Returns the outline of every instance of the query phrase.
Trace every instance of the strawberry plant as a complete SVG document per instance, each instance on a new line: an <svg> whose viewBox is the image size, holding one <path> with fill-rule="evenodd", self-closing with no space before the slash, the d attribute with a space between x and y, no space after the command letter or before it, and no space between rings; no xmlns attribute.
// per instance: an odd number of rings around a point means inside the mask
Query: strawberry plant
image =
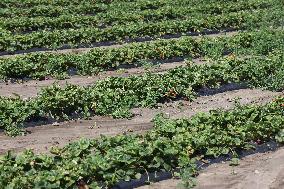
<svg viewBox="0 0 284 189"><path fill-rule="evenodd" d="M189 14L191 18L202 14L202 16L213 14L214 15L218 13L215 9L222 9L220 13L238 12L242 10L255 9L261 9L271 7L276 2L262 2L257 0L249 2L245 1L237 2L230 4L225 3L221 2L217 4L210 4L206 6L202 3L194 6L189 2L187 6L182 5L170 6L162 6L155 10L151 10L147 9L142 11L137 9L130 12L126 10L121 6L116 6L120 8L108 8L111 10L106 10L106 12L98 13L95 15L72 15L68 14L64 15L60 15L56 18L50 17L32 17L34 18L24 17L6 18L0 19L0 26L4 29L14 32L23 32L41 30L49 30L70 28L91 27L95 27L99 28L106 27L121 24L125 25L127 21L130 23L143 21L147 22L156 20L155 21L167 19L169 20L176 19L183 19L188 18ZM69 9L74 10L72 7Z"/></svg>
<svg viewBox="0 0 284 189"><path fill-rule="evenodd" d="M178 39L166 40L158 40L149 42L129 44L119 48L112 48L104 49L96 48L87 53L79 54L38 53L31 53L11 58L4 58L0 59L0 79L19 78L23 78L27 77L35 79L42 79L46 76L52 76L62 78L67 77L69 69L77 70L77 73L81 75L90 75L97 74L98 72L126 64L134 65L144 60L159 60L168 59L176 57L185 57L189 56L194 57L198 57L202 56L217 59L228 52L238 55L243 55L247 54L254 55L266 55L274 50L281 50L283 41L284 34L282 30L263 29L259 31L244 32L234 36L228 37L208 38L194 39L190 37L183 37Z"/></svg>
<svg viewBox="0 0 284 189"><path fill-rule="evenodd" d="M26 34L8 35L2 40L0 42L0 51L7 51L11 52L19 50L25 50L35 48L52 48L54 49L59 48L66 44L73 47L84 44L90 46L92 43L106 41L117 41L124 40L128 38L132 39L150 37L155 38L171 34L212 30L220 30L230 28L238 29L257 28L264 25L275 26L273 25L279 26L281 23L283 15L282 9L278 7L274 7L270 9L257 10L252 13L249 11L243 11L235 13L230 13L223 15L216 15L205 17L201 17L173 20L167 20L159 21L130 23L126 25L116 25L112 27L102 29L89 27L85 28L60 30L48 31L39 31Z"/></svg>
<svg viewBox="0 0 284 189"><path fill-rule="evenodd" d="M284 103L283 97L279 97L276 101L263 105L257 105L237 106L233 110L225 111L221 110L198 114L189 119L187 118L174 120L158 115L154 120L154 128L142 135L137 134L121 135L110 137L101 136L99 139L82 139L76 142L71 143L62 148L54 147L50 150L52 155L35 154L30 150L18 155L14 155L9 152L0 158L0 186L16 189L35 188L74 188L82 186L89 188L108 188L113 186L120 181L127 181L134 179L140 178L142 174L158 171L170 172L183 178L186 186L194 186L193 177L197 175L196 159L212 157L218 157L222 155L233 154L237 151L251 148L252 143L259 140L264 141L275 140L275 136L279 141L283 129L284 121L283 117L284 109L280 105Z"/></svg>
<svg viewBox="0 0 284 189"><path fill-rule="evenodd" d="M282 63L284 57L282 51L275 51L267 57L260 57L256 56L247 58L227 57L218 60L214 63L202 65L190 65L186 67L181 67L170 70L163 74L153 74L149 73L139 76L132 76L124 78L120 77L110 77L99 81L92 86L83 88L75 85L69 85L64 88L57 86L51 86L42 90L36 98L26 101L19 99L13 99L7 98L2 107L2 123L8 122L15 126L22 125L33 118L48 117L59 119L75 116L85 117L92 114L103 115L111 115L118 118L131 116L129 109L136 107L155 107L158 102L163 102L167 100L185 97L191 100L202 87L217 87L223 84L234 82L238 83L240 82L252 87L265 88L272 90L284 90L283 81L270 78L282 78L284 69ZM23 109L29 110L27 116L20 117L18 113ZM0 126L7 130L7 124ZM18 102L16 107L13 105L15 100ZM273 84L269 83L272 81L276 82ZM14 114L18 116L13 117Z"/></svg>
<svg viewBox="0 0 284 189"><path fill-rule="evenodd" d="M66 46L72 47L87 46L92 47L93 43L110 41L117 42L140 39L151 40L173 34L184 36L177 39L161 39L145 42L126 44L119 48L95 48L88 52L79 54L39 53L32 53L0 59L0 79L21 78L43 79L48 76L64 79L72 69L82 75L92 75L104 70L116 68L122 65L148 66L155 61L180 57L186 59L186 66L168 70L162 74L146 73L138 76L120 77L109 77L85 87L67 84L64 88L56 84L42 89L36 97L28 99L0 97L0 127L7 135L14 136L25 133L25 127L32 121L51 119L59 121L77 118L88 118L93 115L109 115L115 118L131 118L131 109L137 107L155 108L160 103L180 99L193 100L203 88L216 88L227 83L242 83L249 87L280 91L284 89L283 41L284 37L283 29L276 27L283 26L283 2L279 0L241 0L229 2L214 0L159 0L155 1L143 0L83 0L79 2L74 0L1 0L0 5L0 52L11 53L20 50L32 50L36 48L56 49ZM119 135L110 137L102 136L95 139L82 139L62 147L52 147L49 154L35 154L31 149L17 155L7 152L4 156L0 156L0 188L22 189L39 188L111 188L121 181L129 181L140 178L144 174L160 172L167 172L182 179L185 187L193 187L195 183L194 177L198 174L197 161L226 155L232 156L231 165L238 165L237 152L249 149L254 145L273 140L283 144L284 138L284 97L279 97L266 105L251 105L241 106L238 102L232 110L213 110L208 113L200 113L190 118L170 119L161 114L156 116L153 122L153 129L142 134ZM245 30L234 36L194 38L182 35L220 31L226 29ZM208 64L193 64L191 60L195 57L207 57Z"/></svg>

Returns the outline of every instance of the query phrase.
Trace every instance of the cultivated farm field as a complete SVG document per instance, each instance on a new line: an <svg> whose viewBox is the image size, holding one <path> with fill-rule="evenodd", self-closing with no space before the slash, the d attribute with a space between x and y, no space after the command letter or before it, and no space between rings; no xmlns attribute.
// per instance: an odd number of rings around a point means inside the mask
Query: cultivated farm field
<svg viewBox="0 0 284 189"><path fill-rule="evenodd" d="M113 188L166 189L175 188L216 189L284 189L284 150L282 146L284 139L284 3L280 0L88 0L0 0L0 188L15 189L47 188L86 189Z"/></svg>

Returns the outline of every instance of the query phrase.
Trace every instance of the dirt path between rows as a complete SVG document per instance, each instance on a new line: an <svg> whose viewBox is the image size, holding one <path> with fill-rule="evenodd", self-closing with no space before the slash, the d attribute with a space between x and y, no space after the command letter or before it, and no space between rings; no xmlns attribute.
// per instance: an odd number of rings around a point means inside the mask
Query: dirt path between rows
<svg viewBox="0 0 284 189"><path fill-rule="evenodd" d="M131 111L136 115L130 120L123 119L117 120L107 117L94 117L90 120L84 120L63 122L58 124L35 123L32 127L27 128L30 134L13 138L6 136L2 133L0 133L0 154L12 150L18 152L22 151L25 149L34 149L35 152L47 152L49 147L56 145L62 146L71 141L77 140L82 137L89 138L99 137L101 134L106 135L114 135L126 132L126 133L137 132L143 132L152 128L151 119L158 113L162 112L172 118L189 117L199 112L206 112L213 109L221 108L228 109L234 107L234 99L240 98L240 104L259 103L265 103L271 100L276 96L282 94L268 91L264 91L256 89L238 89L236 86L228 85L216 91L207 91L204 93L213 94L208 96L201 96L192 102L184 101L178 101L162 104L157 109L139 108L135 108Z"/></svg>
<svg viewBox="0 0 284 189"><path fill-rule="evenodd" d="M82 76L76 75L72 76L68 79L63 80L59 80L51 78L47 80L40 81L34 80L30 80L22 82L23 83L0 82L0 96L12 97L19 96L23 98L35 97L41 88L49 86L56 82L57 83L62 86L65 86L67 83L77 85L83 86L87 86L92 84L97 81L110 76L123 77L127 77L133 75L141 75L147 71L155 73L161 73L167 70L181 66L185 66L186 64L182 58L174 59L169 60L157 61L161 64L157 67L155 66L151 68L147 69L140 67L135 67L124 69L109 71L102 72L95 76ZM68 49L53 51L43 51L46 52L69 53L84 53L94 48L79 48L81 49ZM229 32L223 32L210 34L206 35L201 35L204 36L212 37L225 36L230 36L235 35L239 32L235 31ZM118 48L124 45L112 45L108 46L104 46L96 47L95 48ZM193 60L196 64L200 64L204 63L204 59L203 61L201 57ZM4 57L8 58L14 56L18 56L22 54L16 54L14 55L6 55L0 56L2 58ZM192 36L195 38L199 38L201 36ZM168 37L173 37L172 35Z"/></svg>
<svg viewBox="0 0 284 189"><path fill-rule="evenodd" d="M10 150L16 152L20 152L26 149L32 149L37 153L48 153L49 148L54 145L63 146L82 137L87 138L92 138L99 137L101 134L111 136L121 134L141 133L145 132L153 127L151 121L156 114L161 112L173 118L189 117L199 112L207 112L213 109L221 108L226 109L233 108L235 99L239 99L241 104L262 104L270 101L275 97L284 93L276 92L264 91L257 89L249 89L234 85L227 85L217 90L204 90L200 92L200 96L192 102L184 101L183 100L161 104L156 109L140 108L134 108L132 111L135 116L131 120L123 119L116 120L109 117L94 116L89 120L76 120L57 123L31 123L27 130L29 134L25 136L18 136L14 138L9 137L0 132L0 155ZM240 161L240 165L236 167L229 166L228 162L211 165L200 173L196 180L198 184L194 189L284 189L284 148L280 148L278 151L251 155L244 158ZM83 86L88 86L99 80L110 76L127 77L133 75L139 75L146 72L145 68L142 67L138 68L132 68L113 71L107 71L91 77L73 76L69 79L63 80L58 80L52 79L41 81L30 81L23 83L0 83L0 96L19 96L23 98L35 97L41 88L51 85L56 82L63 87L67 83ZM138 189L175 189L179 180L170 179L146 186L141 187ZM150 72L162 73L169 69L185 65L184 61L172 61L149 69ZM77 48L79 49L67 49L48 52L65 53L85 53L94 48ZM223 35L231 36L238 32L229 32L227 33L210 34L205 36L212 37ZM107 46L99 46L95 48L118 48L124 45L119 45L114 44ZM2 57L8 58L16 55L3 55ZM196 60L196 63L203 63L202 60Z"/></svg>
<svg viewBox="0 0 284 189"><path fill-rule="evenodd" d="M197 185L194 189L284 189L284 149L283 147L275 151L272 151L264 153L259 153L251 155L245 157L240 160L240 165L235 167L229 166L229 162L218 163L210 165L209 167L201 171L199 176L197 178ZM176 179L169 179L146 186L139 187L136 189L178 189L177 184L181 181Z"/></svg>
<svg viewBox="0 0 284 189"><path fill-rule="evenodd" d="M88 48L89 47L77 48L71 48L67 46L57 50L49 50L45 48L36 48L28 50L25 50L14 52L14 54L9 54L5 52L0 52L0 58L9 58L15 56L20 56L20 55L29 53L34 52L39 52L46 53L44 52L57 53L63 54L70 53L86 53L96 48L119 48L126 45L130 44L134 42L141 43L149 41L154 41L158 39L144 38L139 39L138 37L138 39L129 41L122 44L118 44L115 42L101 42L94 44L93 43L94 47ZM191 34L189 34L185 36L190 36L193 38L199 38L203 36L211 37L226 36L231 36L235 35L239 32L237 31L230 31L224 32L226 31L216 32L218 31L206 34L199 33ZM175 35L168 35L161 38L164 39L177 39L183 36L181 34L177 34Z"/></svg>
<svg viewBox="0 0 284 189"><path fill-rule="evenodd" d="M0 82L0 96L4 96L11 97L19 96L23 98L35 97L41 88L50 86L55 83L57 83L62 86L64 86L67 84L71 84L83 86L93 85L96 81L101 80L107 77L113 76L120 77L126 77L134 75L140 75L146 72L157 73L162 73L170 69L176 68L177 67L184 66L187 64L182 60L177 61L175 60L172 61L167 61L166 63L162 63L158 66L152 66L148 68L142 67L137 67L133 68L123 69L112 71L107 71L99 73L99 75L95 76L72 76L68 79L62 80L51 79L40 81L33 80L25 81L22 83ZM200 64L204 61L201 59L196 59L193 61L197 64Z"/></svg>

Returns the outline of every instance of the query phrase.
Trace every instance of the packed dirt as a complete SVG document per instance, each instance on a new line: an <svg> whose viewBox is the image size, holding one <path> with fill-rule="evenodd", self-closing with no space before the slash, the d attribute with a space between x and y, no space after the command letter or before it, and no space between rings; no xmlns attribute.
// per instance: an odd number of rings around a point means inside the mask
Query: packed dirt
<svg viewBox="0 0 284 189"><path fill-rule="evenodd" d="M22 98L27 98L34 97L37 95L41 88L50 86L55 83L59 84L59 85L63 86L67 84L71 84L83 86L93 85L97 81L111 76L120 77L127 77L133 75L140 75L146 72L157 73L162 73L167 70L181 66L185 66L187 64L182 60L169 60L168 62L160 64L147 67L134 67L125 69L123 68L116 70L112 71L108 71L102 72L95 76L71 76L70 78L63 80L58 80L50 78L45 80L40 81L32 80L12 82L0 82L0 96L12 97L19 96ZM194 61L198 64L202 63L204 61L201 59L195 59Z"/></svg>
<svg viewBox="0 0 284 189"><path fill-rule="evenodd" d="M125 41L125 43L121 44L119 44L113 41L105 42L100 42L93 44L92 43L93 47L85 47L71 48L70 46L66 45L64 46L60 49L55 50L51 50L47 48L33 48L33 49L17 51L12 54L5 52L0 52L0 57L2 58L6 58L14 56L19 56L23 54L34 52L47 52L64 54L67 53L86 53L90 51L95 48L118 48L133 42L142 42L155 40L157 39L149 38L138 38L134 40ZM191 36L194 38L200 38L200 36L216 37L221 36L231 36L235 35L239 32L237 31L232 30L228 29L230 30L219 32L220 31L215 31L209 32L206 34L198 32L194 33L191 32L187 34L187 36ZM179 38L183 35L179 34L175 34L177 35L167 35L162 37L162 38L167 39L172 39Z"/></svg>
<svg viewBox="0 0 284 189"><path fill-rule="evenodd" d="M229 162L225 162L211 165L205 169L201 171L199 175L196 180L197 185L194 189L284 189L284 148L281 148L276 151L272 151L264 153L259 153L247 156L241 159L239 165L234 167L229 165ZM145 186L139 187L136 189L181 189L177 185L182 181L175 179L170 179L155 183Z"/></svg>
<svg viewBox="0 0 284 189"><path fill-rule="evenodd" d="M26 149L32 149L37 153L48 153L50 146L63 146L68 143L83 138L94 138L102 135L106 135L110 136L120 134L142 133L153 128L152 120L157 113L164 113L171 118L176 118L189 117L199 112L207 112L214 109L229 109L234 107L236 100L243 104L263 104L269 102L276 96L283 95L283 92L273 92L256 89L249 89L241 85L230 84L222 87L216 90L210 89L204 89L199 92L199 96L192 102L180 100L159 104L156 109L140 108L136 108L132 109L134 116L131 120L123 119L116 120L108 117L95 116L88 120L74 120L62 122L55 122L51 120L44 122L29 123L27 128L28 134L24 136L19 136L12 138L7 136L0 132L0 155L10 150L18 153ZM197 178L197 183L196 189L284 189L284 148L277 149L277 151L251 155L243 158L238 167L231 167L228 162L214 164L203 170ZM186 66L184 60L171 60L158 66L154 66L149 68L141 67L123 68L113 71L108 71L101 73L97 76L88 77L82 76L73 76L65 80L57 80L50 78L43 81L39 81L29 80L22 83L0 82L0 96L19 96L24 99L36 97L41 88L49 86L55 82L62 86L68 83L83 86L88 86L101 79L112 76L126 77L132 75L139 75L148 71L158 73L162 73L167 70L179 66ZM175 189L180 181L175 179L171 179L163 181L138 188L140 189ZM93 48L82 48L80 49L67 49L55 51L59 53L85 53ZM212 37L222 35L234 35L238 32L230 32L228 33L215 34L207 35ZM195 63L199 64L203 64L205 60L199 59L194 59ZM122 45L112 45L113 48L118 48ZM4 55L3 57L16 56L14 55Z"/></svg>
<svg viewBox="0 0 284 189"><path fill-rule="evenodd" d="M199 112L207 112L210 110L220 108L226 109L233 108L237 98L241 104L258 103L265 103L271 100L276 96L282 94L273 92L254 89L246 89L241 86L232 85L228 85L216 90L205 90L200 94L202 95L192 102L184 101L181 100L158 105L160 106L156 109L140 108L135 108L131 111L136 115L130 120L125 119L117 120L107 117L94 117L89 120L83 120L71 121L59 123L55 122L46 123L31 123L27 130L29 134L25 136L19 136L12 138L0 133L0 140L1 144L0 149L0 155L10 150L17 152L23 151L25 149L34 149L35 153L43 152L47 152L50 147L54 145L62 146L65 144L83 137L88 138L93 138L102 135L114 135L124 133L139 132L143 132L152 128L152 124L151 121L156 114L162 112L172 118L189 117Z"/></svg>

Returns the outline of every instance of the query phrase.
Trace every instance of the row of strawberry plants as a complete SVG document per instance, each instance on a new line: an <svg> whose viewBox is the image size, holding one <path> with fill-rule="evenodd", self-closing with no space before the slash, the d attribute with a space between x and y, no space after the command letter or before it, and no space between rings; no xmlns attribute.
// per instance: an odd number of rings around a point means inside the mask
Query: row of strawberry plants
<svg viewBox="0 0 284 189"><path fill-rule="evenodd" d="M160 40L141 43L132 43L119 48L96 48L87 53L79 54L37 53L32 53L24 55L0 59L0 78L5 80L11 78L24 78L43 79L47 76L51 76L59 78L63 78L68 75L68 71L72 69L77 71L78 74L85 75L91 75L96 74L101 71L115 68L118 66L127 64L132 65L139 64L139 61L144 60L163 60L178 57L192 56L193 57L208 56L212 58L221 56L227 51L236 54L262 54L264 55L276 49L281 49L284 37L284 30L269 30L263 29L263 30L251 32L245 32L229 37L226 36L214 38L210 38L204 37L200 39L195 39L191 37L184 37L176 39L166 40Z"/></svg>
<svg viewBox="0 0 284 189"><path fill-rule="evenodd" d="M2 9L0 12L0 17L7 18L26 16L33 17L37 16L56 17L60 15L71 14L91 14L106 11L107 7L107 6L103 4L95 4L83 3L79 5L71 5L67 7L56 6L50 5L33 7L28 9L16 9L18 8L10 9Z"/></svg>
<svg viewBox="0 0 284 189"><path fill-rule="evenodd" d="M278 25L281 24L284 12L280 9L271 9L267 10L259 10L252 13L249 11L245 11L238 13L230 13L225 15L211 16L204 18L204 17L182 20L176 20L142 23L135 23L123 26L120 25L109 28L102 29L94 28L83 28L76 30L72 29L66 30L57 30L50 32L44 31L31 33L26 35L8 35L2 34L0 41L0 51L8 51L25 50L33 48L40 48L44 47L51 48L58 48L67 44L72 46L76 46L84 44L88 46L95 42L125 40L127 37L131 39L141 37L159 37L168 34L173 34L187 32L203 31L205 30L212 29L235 28L246 28L259 27L265 24L273 25L274 24Z"/></svg>
<svg viewBox="0 0 284 189"><path fill-rule="evenodd" d="M221 59L215 63L203 65L191 65L170 70L164 74L153 74L147 73L140 76L131 76L126 78L116 77L110 77L100 81L89 87L83 87L72 85L62 88L56 85L43 89L36 98L26 100L1 97L0 106L0 127L6 130L7 134L12 135L19 134L19 127L28 121L43 118L53 118L55 119L68 118L68 116L83 116L87 117L92 114L103 115L111 115L116 118L127 117L131 117L130 109L136 107L154 107L157 103L169 99L173 99L181 97L192 100L198 90L205 86L212 87L231 82L244 82L253 87L267 88L273 90L284 90L283 78L284 74L284 68L283 64L284 58L283 51L276 51L267 58L259 57L253 57L242 59L231 56L227 58Z"/></svg>
<svg viewBox="0 0 284 189"><path fill-rule="evenodd" d="M180 176L183 180L186 187L193 186L192 177L196 176L198 171L196 164L197 160L201 160L208 157L218 157L224 155L233 154L237 157L237 152L241 150L253 149L253 145L273 140L279 142L283 142L284 130L284 97L278 97L273 101L265 105L256 105L236 106L233 110L225 111L212 111L209 113L201 113L189 118L173 120L160 115L154 119L154 128L142 135L136 134L124 135L120 135L109 137L102 136L97 139L83 139L69 144L62 148L54 147L50 150L51 154L35 154L30 149L19 155L8 153L0 158L0 184L1 188L21 189L36 188L60 188L64 189L75 188L88 188L92 189L109 188L121 181L128 181L141 178L141 174L146 174L157 171L168 172L172 172L176 176Z"/></svg>
<svg viewBox="0 0 284 189"><path fill-rule="evenodd" d="M0 20L0 27L4 29L8 30L12 32L23 32L41 30L46 29L51 30L58 29L73 28L77 28L89 26L98 27L104 27L117 24L125 24L125 22L134 22L149 21L167 19L184 19L189 17L194 17L195 14L203 14L204 17L207 14L219 14L223 13L236 12L244 10L267 8L277 3L272 1L268 2L267 1L263 2L258 0L253 1L243 1L227 4L229 3L207 4L208 5L200 4L197 6L187 5L189 6L163 6L156 10L133 11L129 12L121 8L118 10L112 10L92 16L63 15L56 18L42 17L26 18L28 17L12 18L5 18Z"/></svg>
<svg viewBox="0 0 284 189"><path fill-rule="evenodd" d="M175 4L168 0L161 0L153 1L142 0L138 1L129 1L124 2L116 1L110 4L88 2L84 1L77 5L62 6L50 5L41 5L29 8L11 8L1 9L0 13L0 17L9 18L26 16L24 17L33 17L37 16L48 17L56 17L60 15L75 15L73 14L81 15L90 14L94 15L100 12L105 12L108 10L119 10L121 9L130 11L137 10L146 10L148 9L153 10L157 9L162 6ZM177 0L178 4L182 0ZM185 0L185 2L190 2L189 0ZM191 4L193 3L188 3Z"/></svg>
<svg viewBox="0 0 284 189"><path fill-rule="evenodd" d="M85 0L81 1L71 0L52 0L48 1L44 0L2 0L0 3L0 8L9 8L13 7L20 8L26 8L43 5L52 5L63 6L74 5L78 5L83 2L86 3L93 3L91 4L97 3L101 3L108 4L115 1L116 2L127 2L131 0Z"/></svg>
<svg viewBox="0 0 284 189"><path fill-rule="evenodd" d="M0 3L0 8L13 8L11 7L20 8L27 8L31 7L45 5L43 6L50 5L63 6L74 5L78 5L81 3L93 3L91 4L98 3L102 3L106 4L115 3L126 2L130 2L132 3L137 1L138 2L137 0L84 0L79 2L74 0L49 0L51 1L39 0L2 0ZM189 3L194 4L204 3L205 2L209 4L210 3L218 3L221 1L217 0L201 0L197 2L197 1L190 1L185 0L184 3L185 5ZM167 0L160 0L160 2L166 3L170 2ZM144 4L150 4L151 2L144 1ZM180 1L178 0L174 2L171 3L174 4L178 4L176 3ZM140 2L143 0L139 0Z"/></svg>

